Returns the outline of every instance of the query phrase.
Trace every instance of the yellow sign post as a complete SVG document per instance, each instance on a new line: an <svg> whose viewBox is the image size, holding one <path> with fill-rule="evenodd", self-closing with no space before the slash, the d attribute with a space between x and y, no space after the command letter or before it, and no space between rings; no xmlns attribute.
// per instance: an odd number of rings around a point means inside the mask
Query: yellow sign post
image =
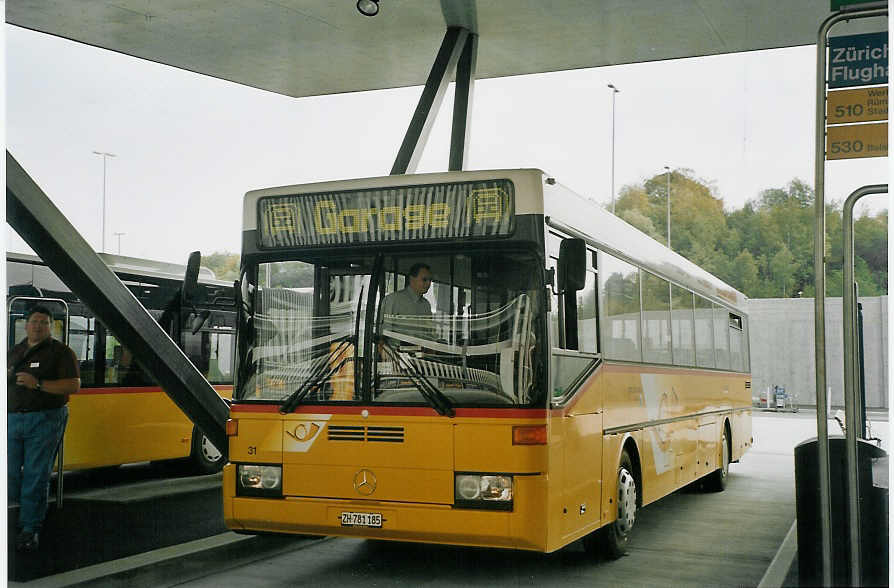
<svg viewBox="0 0 894 588"><path fill-rule="evenodd" d="M827 127L827 142L826 159L831 160L874 157L886 157L888 153L888 122L871 124L855 124Z"/></svg>
<svg viewBox="0 0 894 588"><path fill-rule="evenodd" d="M888 119L888 90L887 86L830 91L827 96L827 125L837 124L876 121L883 121Z"/></svg>

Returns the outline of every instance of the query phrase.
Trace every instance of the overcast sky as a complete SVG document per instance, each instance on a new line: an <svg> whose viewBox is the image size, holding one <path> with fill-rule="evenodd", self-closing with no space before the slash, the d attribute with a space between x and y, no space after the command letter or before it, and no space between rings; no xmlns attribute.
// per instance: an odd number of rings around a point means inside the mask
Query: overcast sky
<svg viewBox="0 0 894 588"><path fill-rule="evenodd" d="M6 25L6 147L94 248L100 249L104 161L92 151L114 153L107 163L106 251L117 253L119 237L122 254L183 263L191 250L239 252L243 193L258 188L344 178L388 175L422 87L297 99L289 98ZM712 185L729 210L738 208L767 188L782 187L796 177L813 184L814 148L814 46L476 81L468 169L539 167L579 193L605 203L611 201L612 103L608 82L621 89L616 97L615 182L617 190L662 172L664 166L687 168ZM842 200L859 185L888 182L886 158L829 162L826 173L826 199ZM447 170L452 86L418 169L423 172ZM31 251L11 229L6 228L7 250ZM876 210L887 205L886 196L872 196L864 206Z"/></svg>

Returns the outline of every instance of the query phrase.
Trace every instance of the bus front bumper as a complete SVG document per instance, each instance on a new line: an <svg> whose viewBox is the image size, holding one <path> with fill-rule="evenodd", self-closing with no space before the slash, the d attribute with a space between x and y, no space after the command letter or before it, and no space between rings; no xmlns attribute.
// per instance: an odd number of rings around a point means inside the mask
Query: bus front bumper
<svg viewBox="0 0 894 588"><path fill-rule="evenodd" d="M279 533L339 536L374 539L546 551L546 476L523 476L516 478L515 497L512 511L455 508L451 505L304 497L264 498L235 496L234 467L229 465L224 469L223 484L224 519L228 528L239 532ZM358 513L381 516L381 527L344 525L342 513Z"/></svg>

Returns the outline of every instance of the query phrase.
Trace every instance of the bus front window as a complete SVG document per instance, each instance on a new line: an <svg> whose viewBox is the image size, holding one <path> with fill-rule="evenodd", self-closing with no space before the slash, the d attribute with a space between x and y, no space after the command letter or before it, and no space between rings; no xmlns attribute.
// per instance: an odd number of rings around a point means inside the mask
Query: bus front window
<svg viewBox="0 0 894 588"><path fill-rule="evenodd" d="M279 401L288 411L301 404L341 402L467 406L531 405L541 389L543 280L541 266L533 255L517 253L487 253L420 256L409 252L404 255L358 257L320 262L290 261L259 264L250 302L240 328L247 343L241 352L237 399ZM425 280L408 274L421 270ZM426 287L413 289L424 280Z"/></svg>
<svg viewBox="0 0 894 588"><path fill-rule="evenodd" d="M387 259L384 265L384 283L379 292L376 330L377 360L374 364L373 401L385 403L419 402L420 387L434 389L454 406L495 405L527 405L535 400L541 362L542 271L533 256L516 253L483 253ZM431 274L431 286L423 295L431 312L409 311L413 306L389 304L389 297L405 292L403 299L412 301L413 271L421 263Z"/></svg>
<svg viewBox="0 0 894 588"><path fill-rule="evenodd" d="M238 395L243 399L285 401L300 392L302 401L353 401L359 399L354 384L357 332L357 314L362 291L368 291L371 270L360 263L321 265L297 261L258 264L256 283L248 310L249 319L242 324L249 341L247 350L242 353Z"/></svg>

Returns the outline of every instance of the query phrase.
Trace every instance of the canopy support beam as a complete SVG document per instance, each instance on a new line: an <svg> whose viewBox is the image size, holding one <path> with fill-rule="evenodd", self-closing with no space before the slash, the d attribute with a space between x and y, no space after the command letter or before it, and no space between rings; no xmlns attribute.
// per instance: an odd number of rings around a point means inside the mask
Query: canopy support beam
<svg viewBox="0 0 894 588"><path fill-rule="evenodd" d="M466 28L448 27L416 108L390 173L394 175L414 173L428 138L429 133L436 117L452 75L470 34Z"/></svg>

